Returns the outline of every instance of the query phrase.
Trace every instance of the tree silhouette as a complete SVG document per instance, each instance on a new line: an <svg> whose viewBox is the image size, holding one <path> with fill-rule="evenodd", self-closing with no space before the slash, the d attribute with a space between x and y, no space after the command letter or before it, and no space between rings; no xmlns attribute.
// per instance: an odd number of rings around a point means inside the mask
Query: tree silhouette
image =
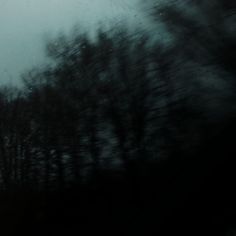
<svg viewBox="0 0 236 236"><path fill-rule="evenodd" d="M109 227L130 233L135 233L168 235L177 232L188 235L211 234L221 235L230 227L234 227L235 209L233 187L235 179L234 169L235 161L230 152L234 153L234 142L231 137L235 132L235 112L223 113L224 109L214 111L222 114L214 118L209 110L212 104L205 103L207 95L211 96L214 92L201 80L227 77L227 83L234 85L235 67L235 34L232 28L235 7L233 1L224 2L220 0L211 3L200 1L169 2L154 9L153 19L162 20L173 39L170 44L166 45L144 32L140 32L123 27L107 31L98 29L94 38L82 32L77 34L67 36L62 34L46 43L46 53L51 62L47 65L31 69L23 75L24 88L20 91L10 88L0 90L0 193L0 200L7 203L6 209L18 209L24 212L21 222L27 221L34 226L44 226L53 222L62 233L61 227L65 226L65 232L73 228L90 229L92 225L108 231ZM227 97L233 104L235 98L232 94Z"/></svg>

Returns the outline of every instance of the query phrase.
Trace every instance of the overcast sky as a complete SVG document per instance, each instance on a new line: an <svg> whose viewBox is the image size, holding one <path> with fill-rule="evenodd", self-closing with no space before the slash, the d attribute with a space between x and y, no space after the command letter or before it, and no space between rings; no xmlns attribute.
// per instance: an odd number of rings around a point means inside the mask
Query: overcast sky
<svg viewBox="0 0 236 236"><path fill-rule="evenodd" d="M0 0L0 84L10 83L15 84L19 83L20 74L31 67L42 63L44 59L44 46L45 38L50 37L61 31L69 32L76 23L92 30L96 24L102 21L108 22L111 21L119 23L123 18L130 22L139 24L143 23L143 16L141 16L141 9L138 3L141 0Z"/></svg>

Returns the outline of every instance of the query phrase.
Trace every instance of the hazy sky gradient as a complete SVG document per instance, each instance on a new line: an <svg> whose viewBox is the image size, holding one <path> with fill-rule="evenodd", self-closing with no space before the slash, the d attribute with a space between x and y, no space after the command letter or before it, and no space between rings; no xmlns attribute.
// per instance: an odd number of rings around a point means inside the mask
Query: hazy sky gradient
<svg viewBox="0 0 236 236"><path fill-rule="evenodd" d="M138 5L139 0L0 0L0 84L10 83L15 84L19 83L20 74L33 66L43 63L44 57L44 46L45 38L50 37L61 31L66 32L70 31L76 23L89 29L94 29L96 24L102 21L105 22L113 21L118 23L124 19L128 20L129 22L141 24L144 20L141 14L141 9Z"/></svg>

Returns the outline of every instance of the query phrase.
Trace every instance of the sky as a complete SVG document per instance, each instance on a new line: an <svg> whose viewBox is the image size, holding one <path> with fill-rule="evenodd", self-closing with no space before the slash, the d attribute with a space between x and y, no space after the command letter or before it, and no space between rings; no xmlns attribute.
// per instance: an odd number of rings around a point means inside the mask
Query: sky
<svg viewBox="0 0 236 236"><path fill-rule="evenodd" d="M16 85L20 85L20 75L25 71L35 66L42 64L45 60L44 48L46 39L54 36L62 32L72 32L73 26L78 25L92 31L101 22L107 23L111 21L118 23L124 20L133 24L142 24L144 20L141 9L139 4L140 0L0 0L0 85L7 84Z"/></svg>

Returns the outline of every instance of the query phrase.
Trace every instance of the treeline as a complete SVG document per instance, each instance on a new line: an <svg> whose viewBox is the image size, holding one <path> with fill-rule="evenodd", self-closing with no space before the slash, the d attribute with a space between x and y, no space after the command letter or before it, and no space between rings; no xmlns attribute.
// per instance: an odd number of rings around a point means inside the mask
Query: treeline
<svg viewBox="0 0 236 236"><path fill-rule="evenodd" d="M0 95L0 189L2 194L33 193L51 193L60 191L74 191L80 196L85 195L84 201L86 205L76 210L93 214L97 211L108 210L101 199L111 197L114 220L118 220L120 206L129 215L129 219L123 215L126 226L135 229L134 225L128 226L128 221L132 218L132 224L141 223L143 232L153 229L160 233L175 232L167 225L174 225L176 230L195 230L196 235L203 230L202 226L208 226L207 232L222 233L227 227L232 226L235 215L235 204L232 196L235 177L233 168L235 165L234 156L229 154L233 149L233 140L231 136L235 130L235 112L234 107L235 93L235 32L232 25L235 20L235 2L218 0L211 4L205 1L187 1L181 6L172 3L153 10L153 25L156 18L163 21L172 39L168 46L147 33L128 29L122 27L109 31L98 29L95 39L83 33L68 36L62 35L46 44L46 52L53 63L29 71L23 75L24 89L2 88ZM95 194L102 202L90 206L91 194ZM201 228L193 229L197 225L196 216L201 216ZM154 212L157 217L144 217ZM189 225L184 227L182 220ZM229 198L229 204L224 202ZM101 222L93 217L94 221ZM102 203L103 209L98 205ZM221 90L222 83L225 87Z"/></svg>

